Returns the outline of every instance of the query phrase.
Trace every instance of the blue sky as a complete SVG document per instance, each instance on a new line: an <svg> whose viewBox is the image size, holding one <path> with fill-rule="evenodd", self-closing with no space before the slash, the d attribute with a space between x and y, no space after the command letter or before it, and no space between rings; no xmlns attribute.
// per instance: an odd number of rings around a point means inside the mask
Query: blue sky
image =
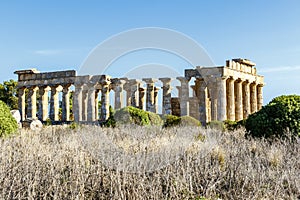
<svg viewBox="0 0 300 200"><path fill-rule="evenodd" d="M266 85L264 91L265 104L276 96L283 94L300 94L300 1L285 0L279 1L260 0L246 1L223 1L219 0L205 1L188 1L169 0L161 1L156 0L148 1L113 1L29 1L0 1L0 70L0 81L18 78L12 73L16 70L35 67L42 71L73 69L77 70L88 55L97 45L113 35L130 29L146 27L160 27L178 31L194 39L205 49L216 65L224 65L227 59L243 57L256 62L258 72L265 76ZM122 65L121 59L118 64Z"/></svg>

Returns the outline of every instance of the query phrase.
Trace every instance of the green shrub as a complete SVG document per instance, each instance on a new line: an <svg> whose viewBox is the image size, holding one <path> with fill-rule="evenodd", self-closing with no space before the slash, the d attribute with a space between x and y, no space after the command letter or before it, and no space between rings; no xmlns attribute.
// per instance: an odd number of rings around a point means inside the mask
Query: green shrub
<svg viewBox="0 0 300 200"><path fill-rule="evenodd" d="M164 123L164 127L170 127L179 125L181 120L180 121L180 117L173 115L164 115L163 117Z"/></svg>
<svg viewBox="0 0 300 200"><path fill-rule="evenodd" d="M201 122L198 120L190 116L184 116L180 117L180 125L183 126L201 126Z"/></svg>
<svg viewBox="0 0 300 200"><path fill-rule="evenodd" d="M74 122L72 122L69 126L70 129L74 130L79 128L80 126L78 123Z"/></svg>
<svg viewBox="0 0 300 200"><path fill-rule="evenodd" d="M223 122L226 130L231 131L235 130L238 126L238 123L236 121L226 120Z"/></svg>
<svg viewBox="0 0 300 200"><path fill-rule="evenodd" d="M104 126L109 127L115 127L116 125L116 121L114 117L115 113L114 109L110 106L109 107L109 118L105 121Z"/></svg>
<svg viewBox="0 0 300 200"><path fill-rule="evenodd" d="M212 129L216 129L221 131L225 131L225 127L226 129L224 122L220 121L212 121L208 123L207 126L208 127Z"/></svg>
<svg viewBox="0 0 300 200"><path fill-rule="evenodd" d="M180 126L201 126L201 122L194 118L190 116L184 116L180 117L172 115L164 115L163 117L164 123L164 127Z"/></svg>
<svg viewBox="0 0 300 200"><path fill-rule="evenodd" d="M16 132L18 130L18 126L17 122L11 114L9 108L4 102L0 101L0 135L1 137L9 135Z"/></svg>
<svg viewBox="0 0 300 200"><path fill-rule="evenodd" d="M143 126L148 125L162 125L163 123L161 119L157 114L146 111L130 106L128 106L116 111L114 115L114 118L117 124L134 124Z"/></svg>
<svg viewBox="0 0 300 200"><path fill-rule="evenodd" d="M279 137L286 136L287 130L296 136L300 136L300 96L296 95L281 95L283 96L276 97L259 111L249 116L246 121L245 126L248 132L248 135L259 137L269 137L274 136Z"/></svg>

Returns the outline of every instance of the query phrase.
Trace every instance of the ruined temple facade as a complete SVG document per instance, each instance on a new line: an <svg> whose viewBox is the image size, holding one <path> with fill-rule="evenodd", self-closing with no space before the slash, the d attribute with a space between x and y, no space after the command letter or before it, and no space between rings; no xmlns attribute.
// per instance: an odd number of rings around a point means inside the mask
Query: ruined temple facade
<svg viewBox="0 0 300 200"><path fill-rule="evenodd" d="M168 77L156 79L150 78L142 78L141 80L124 78L113 78L107 75L95 75L77 76L75 70L41 73L35 69L15 71L18 76L18 96L19 108L23 122L26 118L37 118L44 122L46 120L66 122L70 121L94 123L99 120L103 121L109 118L109 113L110 99L114 99L114 109L119 109L126 106L132 106L152 112L158 113L158 106L162 105L161 114L171 114L180 116L189 115L199 120L204 124L210 121L222 121L227 120L238 121L247 118L247 116L261 109L263 104L263 93L264 80L263 76L257 75L255 64L249 60L243 59L234 59L226 61L226 66L212 67L197 67L193 69L186 69L184 76L173 78ZM180 85L176 87L178 94L177 98L171 95L172 90L171 81L175 79L179 81ZM70 115L70 96L71 92L73 97L72 118ZM163 87L157 87L156 82L160 82ZM162 92L162 98L158 98L158 92ZM101 108L99 108L99 99L101 102Z"/></svg>

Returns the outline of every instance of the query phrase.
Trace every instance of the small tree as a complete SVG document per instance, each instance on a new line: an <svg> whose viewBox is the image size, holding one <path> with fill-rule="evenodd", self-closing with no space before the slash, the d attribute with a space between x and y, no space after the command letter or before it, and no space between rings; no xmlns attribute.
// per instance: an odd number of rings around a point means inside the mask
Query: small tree
<svg viewBox="0 0 300 200"><path fill-rule="evenodd" d="M254 136L263 137L268 137L273 136L282 137L288 130L295 135L300 137L300 96L296 95L284 95L275 98L269 103L256 113L250 115L246 121L245 126L248 131L250 135Z"/></svg>
<svg viewBox="0 0 300 200"><path fill-rule="evenodd" d="M10 108L11 109L18 109L18 105L17 90L17 82L11 79L12 80L6 81L4 81L3 84L0 84L0 100L7 104Z"/></svg>
<svg viewBox="0 0 300 200"><path fill-rule="evenodd" d="M6 136L8 135L16 132L18 128L17 122L11 114L10 111L9 107L2 101L0 101L0 135L1 137Z"/></svg>

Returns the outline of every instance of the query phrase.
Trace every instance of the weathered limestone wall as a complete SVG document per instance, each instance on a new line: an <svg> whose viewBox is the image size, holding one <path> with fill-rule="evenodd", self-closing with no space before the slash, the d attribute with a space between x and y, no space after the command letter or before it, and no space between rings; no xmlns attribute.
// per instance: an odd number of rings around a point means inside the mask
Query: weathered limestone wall
<svg viewBox="0 0 300 200"><path fill-rule="evenodd" d="M262 108L263 102L263 94L264 78L257 74L254 62L244 59L234 59L226 61L226 66L214 67L197 67L194 69L186 69L183 77L176 77L180 84L176 87L178 91L178 97L172 97L171 93L172 91L171 83L173 79L169 77L156 79L150 78L144 78L140 80L124 78L112 78L106 75L82 76L77 76L75 70L41 73L35 69L27 70L22 70L14 72L18 75L18 88L19 108L22 120L29 118L37 118L43 121L49 118L53 121L71 121L71 111L73 114L75 122L95 122L99 120L104 121L108 119L109 115L110 98L114 98L114 108L119 109L126 106L132 106L152 112L158 113L158 106L162 104L162 114L171 114L180 116L189 115L201 121L203 125L210 121L218 120L219 121L229 120L236 121L247 118L249 114L253 113ZM73 110L70 109L70 99L71 91L73 96ZM161 88L155 86L159 81L162 84ZM162 99L158 98L160 91L162 94ZM101 108L97 105L101 99ZM190 83L193 77L195 83ZM111 91L115 91L113 97ZM189 95L192 90L193 96ZM27 90L27 97L24 95ZM26 99L28 105L26 108Z"/></svg>

